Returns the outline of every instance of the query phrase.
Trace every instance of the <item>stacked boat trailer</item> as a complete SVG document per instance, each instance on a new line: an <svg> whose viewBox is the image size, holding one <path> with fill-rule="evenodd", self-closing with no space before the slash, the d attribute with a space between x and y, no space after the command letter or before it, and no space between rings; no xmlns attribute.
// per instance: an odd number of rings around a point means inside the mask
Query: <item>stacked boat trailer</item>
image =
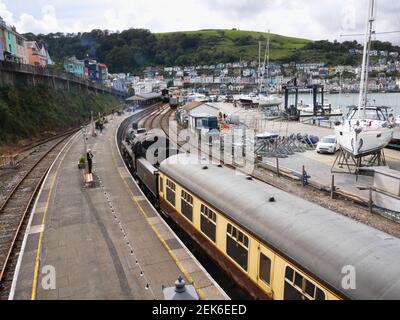
<svg viewBox="0 0 400 320"><path fill-rule="evenodd" d="M297 153L302 153L310 150L314 150L317 142L318 142L318 138L313 136L299 134L292 134L289 136L279 136L278 134L268 133L263 134L255 136L257 139L255 145L255 152L258 158L286 158Z"/></svg>

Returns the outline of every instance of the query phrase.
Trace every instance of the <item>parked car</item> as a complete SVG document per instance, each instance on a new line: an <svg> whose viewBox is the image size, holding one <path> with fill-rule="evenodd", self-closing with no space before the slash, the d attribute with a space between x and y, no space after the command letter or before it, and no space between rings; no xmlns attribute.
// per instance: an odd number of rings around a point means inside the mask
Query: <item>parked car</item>
<svg viewBox="0 0 400 320"><path fill-rule="evenodd" d="M332 136L327 136L321 139L320 142L318 142L316 149L317 152L320 153L328 153L335 154L339 149L339 145L338 143L335 135L330 135Z"/></svg>

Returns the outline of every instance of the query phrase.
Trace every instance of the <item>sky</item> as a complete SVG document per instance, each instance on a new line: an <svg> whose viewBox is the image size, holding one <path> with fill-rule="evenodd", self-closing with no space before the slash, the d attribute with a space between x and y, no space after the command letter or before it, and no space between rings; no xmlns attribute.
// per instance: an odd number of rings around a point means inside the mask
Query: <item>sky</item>
<svg viewBox="0 0 400 320"><path fill-rule="evenodd" d="M240 30L267 31L278 34L316 40L336 40L341 41L355 39L362 43L363 36L341 37L342 34L356 34L365 31L368 0L78 0L0 0L0 15L9 24L15 25L19 32L47 33L54 32L76 33L98 29L120 31L130 28L144 28L156 32L163 32L222 28L227 29L236 28ZM376 32L400 31L400 0L376 0ZM388 35L375 35L376 39L400 44L400 33Z"/></svg>

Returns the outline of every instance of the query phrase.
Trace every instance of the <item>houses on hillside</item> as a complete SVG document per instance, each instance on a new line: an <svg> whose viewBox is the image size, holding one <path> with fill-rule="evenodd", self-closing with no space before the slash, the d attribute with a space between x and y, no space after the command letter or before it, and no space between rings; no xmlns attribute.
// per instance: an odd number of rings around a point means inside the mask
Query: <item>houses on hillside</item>
<svg viewBox="0 0 400 320"><path fill-rule="evenodd" d="M53 63L45 46L34 41L28 41L23 35L19 34L14 26L8 26L0 16L0 61L8 61L23 64L28 64L36 66L45 67Z"/></svg>
<svg viewBox="0 0 400 320"><path fill-rule="evenodd" d="M28 64L37 66L46 67L49 63L49 56L47 51L44 46L40 47L40 45L35 41L27 41L26 43Z"/></svg>
<svg viewBox="0 0 400 320"><path fill-rule="evenodd" d="M102 63L98 63L96 60L87 58L83 60L79 60L74 56L65 59L63 67L66 72L75 74L77 76L99 84L105 84L108 80L108 66Z"/></svg>

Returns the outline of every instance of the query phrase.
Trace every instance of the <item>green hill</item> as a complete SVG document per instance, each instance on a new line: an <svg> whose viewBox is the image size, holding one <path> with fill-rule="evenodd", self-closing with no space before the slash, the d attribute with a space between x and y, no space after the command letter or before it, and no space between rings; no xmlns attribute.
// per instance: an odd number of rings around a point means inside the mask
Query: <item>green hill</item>
<svg viewBox="0 0 400 320"><path fill-rule="evenodd" d="M181 32L159 33L155 34L157 39L162 40L169 40L175 37L185 36L191 38L198 39L199 45L195 51L212 51L216 53L232 55L238 60L241 58L244 60L257 60L259 55L259 42L262 42L262 59L265 52L267 39L270 38L270 57L273 61L287 58L294 54L298 50L302 48L312 41L298 38L287 37L275 34L270 34L262 32L235 30L201 30L199 31L187 31Z"/></svg>
<svg viewBox="0 0 400 320"><path fill-rule="evenodd" d="M61 64L65 57L76 55L78 59L82 59L88 55L108 64L110 72L135 72L149 66L193 65L223 63L245 60L258 60L258 42L263 41L262 57L264 55L266 42L269 36L267 33L236 30L209 30L163 33L152 33L148 30L142 29L130 29L116 33L100 30L95 30L86 33L70 34L56 33L35 35L30 33L25 35L29 40L37 40L46 44L53 59ZM312 41L293 38L270 34L271 60L289 59L296 51L301 49Z"/></svg>
<svg viewBox="0 0 400 320"><path fill-rule="evenodd" d="M74 55L79 59L83 59L88 55L108 65L110 72L115 73L123 72L127 73L138 72L149 66L180 66L212 64L233 62L241 60L258 60L259 52L259 41L263 42L262 59L264 55L266 42L270 35L270 55L271 61L287 62L323 62L334 65L341 64L357 65L360 61L360 56L348 54L350 49L362 49L356 41L346 41L342 43L325 41L315 41L259 32L236 30L208 30L162 33L153 33L145 29L129 29L121 32L112 32L105 30L94 30L90 32L74 34L53 33L46 35L25 34L29 40L37 40L46 44L53 59L61 64L65 58ZM394 47L389 43L376 41L372 45L373 49L394 51L399 51L400 47Z"/></svg>

